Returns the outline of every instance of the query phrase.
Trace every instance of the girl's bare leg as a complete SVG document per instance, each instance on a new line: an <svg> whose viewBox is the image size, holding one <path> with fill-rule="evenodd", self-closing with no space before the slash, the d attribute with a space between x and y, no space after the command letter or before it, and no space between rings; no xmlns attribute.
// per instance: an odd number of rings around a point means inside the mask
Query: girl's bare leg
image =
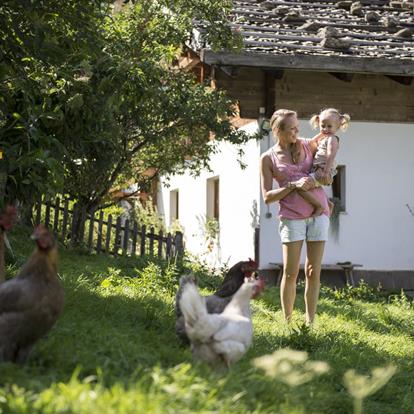
<svg viewBox="0 0 414 414"><path fill-rule="evenodd" d="M306 324L310 325L313 323L316 312L317 304L319 296L321 266L325 243L324 241L307 241L307 255L305 265L305 271L306 281L305 288Z"/></svg>
<svg viewBox="0 0 414 414"><path fill-rule="evenodd" d="M314 210L312 216L315 217L320 216L324 211L323 205L320 202L315 196L309 192L302 190L298 190L299 195L303 198L314 207Z"/></svg>
<svg viewBox="0 0 414 414"><path fill-rule="evenodd" d="M281 288L280 292L281 298L282 310L286 321L290 322L296 295L296 282L299 271L301 249L303 244L303 240L294 242L283 243L283 264L284 262L283 277L281 283Z"/></svg>

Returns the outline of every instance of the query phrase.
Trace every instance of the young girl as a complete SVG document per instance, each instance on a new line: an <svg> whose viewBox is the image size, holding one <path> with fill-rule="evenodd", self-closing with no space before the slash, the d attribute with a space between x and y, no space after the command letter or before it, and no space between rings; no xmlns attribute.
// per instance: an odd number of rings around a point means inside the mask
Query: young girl
<svg viewBox="0 0 414 414"><path fill-rule="evenodd" d="M339 139L335 134L339 129L346 130L349 125L350 117L348 114L342 114L336 109L330 108L321 111L320 115L314 115L310 120L311 126L315 129L319 127L320 133L313 138L318 144L317 151L314 157L312 170L310 175L315 181L315 187L321 186L320 180L328 180L332 182L333 178L336 174L336 163L335 158L339 145ZM313 216L318 216L322 214L324 209L321 203L311 193L304 191L299 191L299 194L314 207ZM331 201L329 206L332 207Z"/></svg>

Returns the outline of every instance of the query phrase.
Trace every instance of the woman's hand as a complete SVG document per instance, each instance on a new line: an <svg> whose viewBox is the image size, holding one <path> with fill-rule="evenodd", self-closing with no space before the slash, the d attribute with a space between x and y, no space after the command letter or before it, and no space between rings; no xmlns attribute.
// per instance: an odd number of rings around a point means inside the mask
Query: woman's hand
<svg viewBox="0 0 414 414"><path fill-rule="evenodd" d="M307 191L313 188L314 188L315 184L313 179L310 177L302 177L302 178L298 180L293 183L297 189L304 190L302 191Z"/></svg>

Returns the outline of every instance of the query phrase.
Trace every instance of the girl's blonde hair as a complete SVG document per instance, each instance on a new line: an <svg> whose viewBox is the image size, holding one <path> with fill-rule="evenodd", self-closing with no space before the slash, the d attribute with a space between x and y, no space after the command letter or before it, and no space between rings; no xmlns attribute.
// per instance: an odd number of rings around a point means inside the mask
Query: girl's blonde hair
<svg viewBox="0 0 414 414"><path fill-rule="evenodd" d="M273 132L278 129L283 130L284 130L285 124L287 118L293 116L297 116L297 113L294 111L286 109L280 109L276 111L275 111L271 117L270 120L270 125Z"/></svg>
<svg viewBox="0 0 414 414"><path fill-rule="evenodd" d="M284 130L287 118L294 116L297 117L297 112L292 110L284 109L280 109L275 111L272 116L270 120L270 125L273 132L276 137L276 130ZM289 149L293 163L296 164L299 162L301 145L299 141L295 141L297 142L290 145Z"/></svg>
<svg viewBox="0 0 414 414"><path fill-rule="evenodd" d="M341 114L337 109L333 108L328 108L323 110L322 110L319 115L313 115L309 121L313 129L317 129L319 126L319 122L322 115L334 115L338 117L339 121L340 129L344 131L348 128L351 119L349 114Z"/></svg>

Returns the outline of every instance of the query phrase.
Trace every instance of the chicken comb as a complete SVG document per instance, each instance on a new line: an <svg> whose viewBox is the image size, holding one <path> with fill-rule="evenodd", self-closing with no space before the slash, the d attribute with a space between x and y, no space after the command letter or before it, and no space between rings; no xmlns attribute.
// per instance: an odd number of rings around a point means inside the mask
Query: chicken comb
<svg viewBox="0 0 414 414"><path fill-rule="evenodd" d="M249 257L248 263L256 269L258 268L258 263L254 260L250 258Z"/></svg>

